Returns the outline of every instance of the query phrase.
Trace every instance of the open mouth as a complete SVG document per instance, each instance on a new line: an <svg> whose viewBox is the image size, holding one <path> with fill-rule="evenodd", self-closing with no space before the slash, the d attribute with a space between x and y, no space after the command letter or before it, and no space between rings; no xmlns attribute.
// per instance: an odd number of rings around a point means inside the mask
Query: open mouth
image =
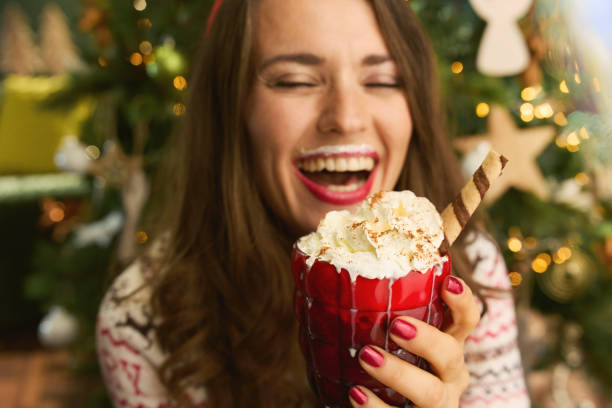
<svg viewBox="0 0 612 408"><path fill-rule="evenodd" d="M306 155L295 160L294 164L298 177L309 191L322 201L337 205L350 205L362 201L370 193L379 158L374 150L368 150L359 152L341 151L330 153Z"/></svg>

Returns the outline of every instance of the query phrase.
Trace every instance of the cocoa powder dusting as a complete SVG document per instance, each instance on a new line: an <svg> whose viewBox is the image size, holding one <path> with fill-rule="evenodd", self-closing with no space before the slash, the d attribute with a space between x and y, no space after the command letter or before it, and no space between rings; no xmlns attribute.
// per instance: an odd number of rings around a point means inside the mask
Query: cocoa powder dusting
<svg viewBox="0 0 612 408"><path fill-rule="evenodd" d="M326 246L322 246L317 256L321 256L322 255L330 249L330 247Z"/></svg>
<svg viewBox="0 0 612 408"><path fill-rule="evenodd" d="M364 221L359 222L355 222L349 227L354 230L364 225L365 225L366 221L364 220Z"/></svg>
<svg viewBox="0 0 612 408"><path fill-rule="evenodd" d="M370 201L370 205L374 205L380 202L385 194L385 192L384 191L380 191L371 196Z"/></svg>

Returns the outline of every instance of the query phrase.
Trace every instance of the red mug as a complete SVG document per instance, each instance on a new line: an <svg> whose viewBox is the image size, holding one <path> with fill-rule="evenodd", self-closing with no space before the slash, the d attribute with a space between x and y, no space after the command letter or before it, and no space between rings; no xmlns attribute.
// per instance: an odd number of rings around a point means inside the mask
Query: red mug
<svg viewBox="0 0 612 408"><path fill-rule="evenodd" d="M295 244L292 251L291 266L296 286L294 294L294 310L300 325L299 334L300 346L307 364L309 381L323 406L333 408L351 407L348 397L349 389L355 385L364 385L389 404L400 406L412 405L409 400L376 380L361 368L357 355L363 346L376 345L406 361L428 370L428 364L420 358L400 348L389 338L388 329L393 319L399 316L410 316L426 322L438 328L442 328L445 306L440 296L441 284L445 277L450 274L451 266L450 258L441 264L435 265L425 272L413 271L398 279L370 279L358 276L353 283L348 272L344 267L338 272L335 266L317 258L309 269L307 263L308 255L301 251Z"/></svg>

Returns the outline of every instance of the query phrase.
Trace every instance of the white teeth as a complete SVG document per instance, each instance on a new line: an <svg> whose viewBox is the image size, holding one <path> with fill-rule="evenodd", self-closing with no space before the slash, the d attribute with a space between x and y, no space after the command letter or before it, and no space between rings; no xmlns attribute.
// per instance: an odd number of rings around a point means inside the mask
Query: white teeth
<svg viewBox="0 0 612 408"><path fill-rule="evenodd" d="M318 158L316 161L316 171L321 171L325 169L325 160L322 158Z"/></svg>
<svg viewBox="0 0 612 408"><path fill-rule="evenodd" d="M297 162L297 167L308 172L319 172L324 170L337 172L356 171L371 171L375 165L375 160L371 157L360 157L333 157L321 158L323 157L304 159Z"/></svg>
<svg viewBox="0 0 612 408"><path fill-rule="evenodd" d="M355 191L365 183L353 183L355 184L345 185L329 185L326 187L330 190L340 192L346 192Z"/></svg>

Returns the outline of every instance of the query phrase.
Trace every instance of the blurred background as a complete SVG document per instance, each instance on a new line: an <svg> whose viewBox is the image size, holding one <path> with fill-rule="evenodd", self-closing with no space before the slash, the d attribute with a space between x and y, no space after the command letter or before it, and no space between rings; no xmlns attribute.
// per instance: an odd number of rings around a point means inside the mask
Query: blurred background
<svg viewBox="0 0 612 408"><path fill-rule="evenodd" d="M120 270L150 235L138 226L152 188L149 181L165 152L164 143L185 110L184 100L188 87L192 59L212 2L201 0L22 0L12 3L0 0L0 400L5 407L109 407L93 348L96 310L112 271ZM436 48L452 139L466 175L471 175L491 146L511 159L504 177L496 184L480 214L504 252L516 297L524 362L534 407L612 407L612 274L612 3L608 0L410 0Z"/></svg>

